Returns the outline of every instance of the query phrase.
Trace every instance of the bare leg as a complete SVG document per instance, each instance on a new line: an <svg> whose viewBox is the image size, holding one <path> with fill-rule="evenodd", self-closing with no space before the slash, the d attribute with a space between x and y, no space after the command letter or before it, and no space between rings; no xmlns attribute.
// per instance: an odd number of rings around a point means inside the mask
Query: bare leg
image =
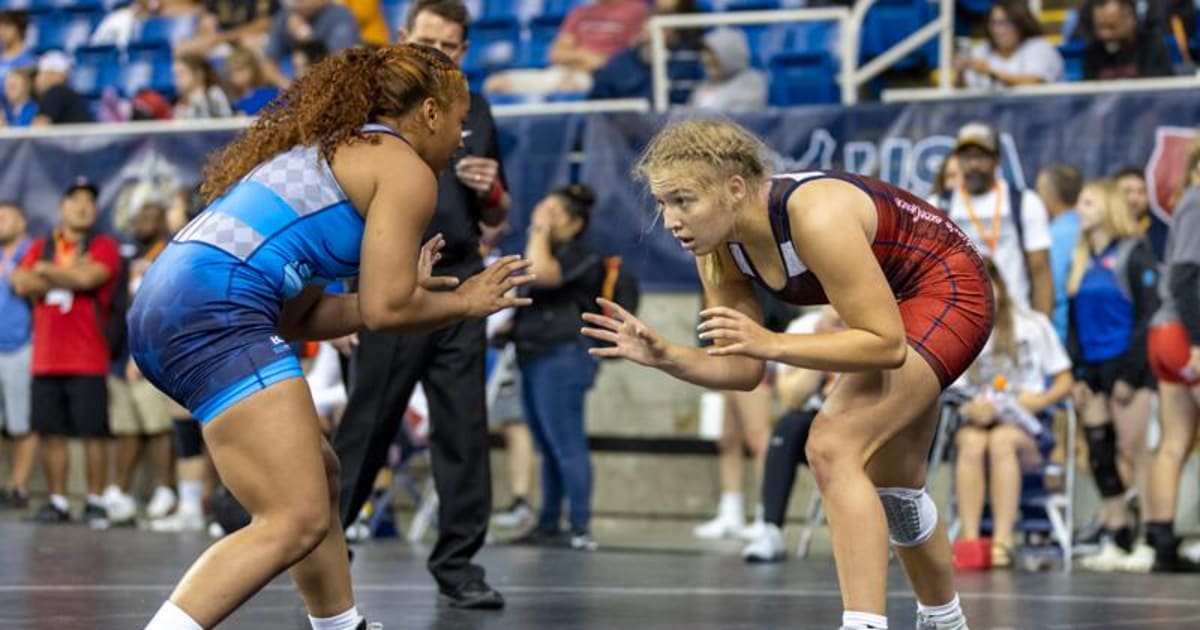
<svg viewBox="0 0 1200 630"><path fill-rule="evenodd" d="M171 487L173 478L173 454L170 431L148 436L147 441L147 448L152 466L156 485L163 487Z"/></svg>
<svg viewBox="0 0 1200 630"><path fill-rule="evenodd" d="M104 438L89 438L84 440L87 470L87 490L90 495L102 495L108 480L108 450L109 440Z"/></svg>
<svg viewBox="0 0 1200 630"><path fill-rule="evenodd" d="M338 608L346 611L352 602L348 561L344 548L340 555L331 552L336 543L326 541L332 529L340 540L340 526L332 526L337 511L331 508L327 451L308 389L303 379L292 379L277 384L240 402L204 427L205 440L224 483L253 517L250 525L215 543L193 564L171 596L171 601L206 629L216 625L283 570L311 555L310 562L326 564L320 577L298 583L313 614L320 616Z"/></svg>
<svg viewBox="0 0 1200 630"><path fill-rule="evenodd" d="M1108 397L1102 393L1093 392L1084 387L1078 389L1077 403L1085 430L1098 428L1113 422L1109 414ZM1120 495L1102 497L1100 516L1101 523L1104 528L1111 531L1119 530L1127 525L1127 519L1125 511L1124 497Z"/></svg>
<svg viewBox="0 0 1200 630"><path fill-rule="evenodd" d="M503 425L503 431L507 448L510 488L514 496L526 499L530 498L533 461L533 446L532 439L528 426L522 422L511 422Z"/></svg>
<svg viewBox="0 0 1200 630"><path fill-rule="evenodd" d="M25 493L28 489L28 481L32 471L39 441L37 435L31 433L19 437L13 438L10 450L12 467L11 488Z"/></svg>
<svg viewBox="0 0 1200 630"><path fill-rule="evenodd" d="M1174 522L1180 479L1183 466L1192 449L1197 428L1198 408L1186 386L1168 383L1159 383L1161 411L1162 437L1153 463L1152 474L1146 506L1147 521L1162 522Z"/></svg>
<svg viewBox="0 0 1200 630"><path fill-rule="evenodd" d="M1115 394L1110 400L1110 409L1116 428L1118 439L1118 450L1122 467L1122 477L1127 487L1137 488L1139 496L1143 497L1143 501L1147 500L1150 461L1151 455L1147 442L1153 392L1148 389L1133 390L1125 399L1119 399Z"/></svg>
<svg viewBox="0 0 1200 630"><path fill-rule="evenodd" d="M741 413L735 401L737 395L732 392L725 392L725 417L720 438L718 443L719 455L719 474L722 493L733 493L742 494L744 490L743 471L743 430Z"/></svg>
<svg viewBox="0 0 1200 630"><path fill-rule="evenodd" d="M926 454L936 426L935 404L941 389L932 369L910 348L904 365L894 371L844 374L812 426L805 453L821 493L831 529L836 566L845 610L885 614L889 529L876 488L877 481L914 488L923 487ZM931 540L900 555L909 571L929 571L914 581L920 600L940 605L953 597L950 547L941 527ZM901 434L907 434L896 441L904 446L880 458L876 455ZM868 461L874 474L868 476ZM945 592L946 599L934 602ZM923 439L924 447L914 448Z"/></svg>
<svg viewBox="0 0 1200 630"><path fill-rule="evenodd" d="M116 470L117 478L116 482L123 492L131 494L138 460L141 451L142 435L123 435L116 438L116 448L117 466Z"/></svg>
<svg viewBox="0 0 1200 630"><path fill-rule="evenodd" d="M1004 424L993 429L989 441L989 451L991 502L994 518L994 527L993 538L995 544L1011 549L1013 545L1013 533L1019 508L1022 482L1021 455L1031 456L1036 453L1036 447L1031 437L1021 429L1011 424Z"/></svg>
<svg viewBox="0 0 1200 630"><path fill-rule="evenodd" d="M765 465L766 453L770 438L770 419L771 389L764 384L749 392L731 392L728 397L729 402L734 406L740 425L744 446L751 454L754 460L755 480L755 490L750 496L760 496L757 490L761 485L763 470ZM741 470L741 451L743 444L738 444L738 466Z"/></svg>
<svg viewBox="0 0 1200 630"><path fill-rule="evenodd" d="M988 446L988 430L965 424L956 434L957 454L955 465L955 489L958 506L958 514L961 526L961 538L965 540L977 540L980 536L980 524L986 499L987 462L986 457Z"/></svg>
<svg viewBox="0 0 1200 630"><path fill-rule="evenodd" d="M43 442L43 467L47 482L49 494L66 496L67 456L67 446L65 437L54 435L46 435L41 437Z"/></svg>

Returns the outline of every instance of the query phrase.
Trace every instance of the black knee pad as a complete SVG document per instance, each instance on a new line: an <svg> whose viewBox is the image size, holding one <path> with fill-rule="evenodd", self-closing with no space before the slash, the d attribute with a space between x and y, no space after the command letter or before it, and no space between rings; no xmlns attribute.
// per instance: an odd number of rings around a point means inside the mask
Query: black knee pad
<svg viewBox="0 0 1200 630"><path fill-rule="evenodd" d="M772 448L785 448L793 465L807 464L805 449L809 432L815 415L813 411L804 411L800 412L790 412L781 417L773 431L770 444Z"/></svg>
<svg viewBox="0 0 1200 630"><path fill-rule="evenodd" d="M1089 461L1097 486L1102 497L1111 498L1123 495L1125 487L1120 477L1117 466L1117 454L1116 435L1114 425L1110 423L1102 426L1085 428L1085 434L1089 449Z"/></svg>
<svg viewBox="0 0 1200 630"><path fill-rule="evenodd" d="M178 457L184 459L202 455L204 446L201 425L197 420L191 419L173 421L173 429Z"/></svg>

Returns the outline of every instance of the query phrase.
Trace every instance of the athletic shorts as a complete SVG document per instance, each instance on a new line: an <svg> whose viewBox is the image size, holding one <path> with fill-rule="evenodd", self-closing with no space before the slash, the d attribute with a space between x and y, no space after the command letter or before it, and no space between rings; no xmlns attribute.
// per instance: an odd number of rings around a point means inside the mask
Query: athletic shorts
<svg viewBox="0 0 1200 630"><path fill-rule="evenodd" d="M292 347L278 333L279 304L266 309L272 290L255 283L249 271L201 268L185 260L171 260L169 247L144 277L128 314L130 353L144 377L158 389L185 407L198 420L205 424L245 398L290 378L304 378L301 366Z"/></svg>
<svg viewBox="0 0 1200 630"><path fill-rule="evenodd" d="M924 279L911 297L901 297L898 304L908 343L922 356L935 372L943 391L969 368L986 343L991 333L994 319L994 298L991 281L977 257L963 253L953 255L939 262L941 268L937 274L930 273L931 279Z"/></svg>
<svg viewBox="0 0 1200 630"><path fill-rule="evenodd" d="M32 345L27 345L22 348L11 352L0 353L0 431L12 437L24 436L30 432L31 398L32 377L31 368Z"/></svg>
<svg viewBox="0 0 1200 630"><path fill-rule="evenodd" d="M109 399L110 428L113 435L118 436L157 435L171 431L171 419L167 406L168 398L145 379L137 379L131 382L125 379L110 375L107 380Z"/></svg>
<svg viewBox="0 0 1200 630"><path fill-rule="evenodd" d="M32 383L32 427L34 432L40 435L93 438L104 438L110 436L108 417L108 395L105 375L88 376L34 376Z"/></svg>
<svg viewBox="0 0 1200 630"><path fill-rule="evenodd" d="M1126 354L1103 361L1081 363L1076 370L1077 380L1084 382L1092 392L1111 394L1118 381L1123 382L1134 389L1147 389L1155 387L1155 381L1150 366L1139 361L1131 360Z"/></svg>
<svg viewBox="0 0 1200 630"><path fill-rule="evenodd" d="M1154 326L1149 330L1148 345L1148 358L1153 375L1161 382L1185 385L1189 387L1200 385L1200 374L1188 373L1187 367L1189 362L1191 343L1185 326L1179 320L1175 320Z"/></svg>

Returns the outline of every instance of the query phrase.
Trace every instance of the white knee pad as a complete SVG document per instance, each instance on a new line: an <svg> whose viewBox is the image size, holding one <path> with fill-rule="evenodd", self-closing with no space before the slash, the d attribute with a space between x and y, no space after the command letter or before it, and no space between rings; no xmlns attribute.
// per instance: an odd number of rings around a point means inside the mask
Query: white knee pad
<svg viewBox="0 0 1200 630"><path fill-rule="evenodd" d="M936 527L938 517L936 505L925 489L895 488L878 488L877 492L881 499L887 520L891 544L898 547L913 547L923 544L931 537Z"/></svg>

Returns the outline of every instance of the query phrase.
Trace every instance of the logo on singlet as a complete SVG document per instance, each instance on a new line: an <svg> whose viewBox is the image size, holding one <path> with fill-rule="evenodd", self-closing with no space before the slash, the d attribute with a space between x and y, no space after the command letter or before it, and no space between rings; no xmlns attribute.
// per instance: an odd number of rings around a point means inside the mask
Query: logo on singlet
<svg viewBox="0 0 1200 630"><path fill-rule="evenodd" d="M281 337L277 335L270 336L270 340L272 344L278 346L282 345L286 345L286 341Z"/></svg>

